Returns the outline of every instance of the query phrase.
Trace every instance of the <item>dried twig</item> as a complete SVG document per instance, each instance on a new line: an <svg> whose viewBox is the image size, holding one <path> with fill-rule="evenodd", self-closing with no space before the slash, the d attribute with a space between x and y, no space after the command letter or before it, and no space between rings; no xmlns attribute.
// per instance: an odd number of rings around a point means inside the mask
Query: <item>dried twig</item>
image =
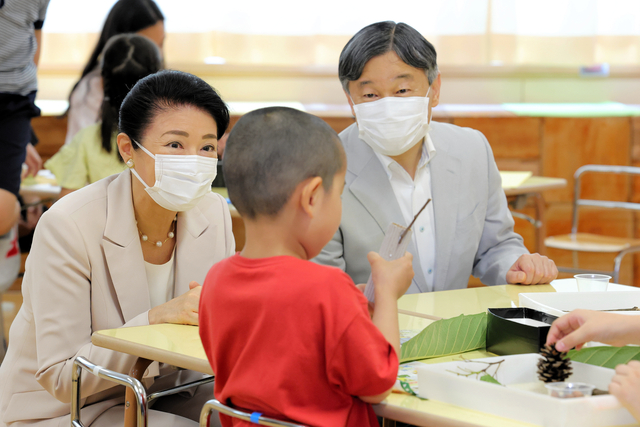
<svg viewBox="0 0 640 427"><path fill-rule="evenodd" d="M401 242L409 230L413 225L414 224L418 217L431 201L431 199L428 199L421 209L418 212L414 217L412 221L409 225L402 233L399 239L398 244Z"/></svg>
<svg viewBox="0 0 640 427"><path fill-rule="evenodd" d="M487 365L485 368L478 371L474 371L458 366L458 370L463 372L458 372L447 370L447 372L453 373L459 376L469 377L475 375L477 380L482 375L489 375L495 379L498 371L501 365L504 361L504 359L499 361L493 362L489 362L463 359L464 362L468 363L470 362L486 364ZM493 374L489 374L489 369L495 365L495 370Z"/></svg>

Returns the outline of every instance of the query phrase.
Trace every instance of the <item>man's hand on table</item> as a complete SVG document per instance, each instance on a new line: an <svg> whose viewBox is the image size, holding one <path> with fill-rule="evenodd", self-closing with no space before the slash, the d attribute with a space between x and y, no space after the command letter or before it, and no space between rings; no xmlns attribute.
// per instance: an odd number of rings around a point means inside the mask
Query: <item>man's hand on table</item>
<svg viewBox="0 0 640 427"><path fill-rule="evenodd" d="M548 284L557 277L558 271L555 263L546 256L542 256L537 254L525 254L519 257L507 273L506 276L507 283L512 284L532 285L533 284Z"/></svg>

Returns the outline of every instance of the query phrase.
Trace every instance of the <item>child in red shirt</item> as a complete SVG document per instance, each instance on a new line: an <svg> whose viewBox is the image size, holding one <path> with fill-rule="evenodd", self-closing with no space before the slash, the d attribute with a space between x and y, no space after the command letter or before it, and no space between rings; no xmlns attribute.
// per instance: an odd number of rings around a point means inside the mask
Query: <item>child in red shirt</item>
<svg viewBox="0 0 640 427"><path fill-rule="evenodd" d="M367 300L348 275L336 268L318 265L308 260L317 255L338 229L341 216L341 197L346 171L346 158L337 134L319 118L293 109L276 107L253 111L241 118L229 136L224 157L224 172L231 200L243 217L246 231L246 244L242 252L215 265L208 274L202 289L199 313L200 335L209 360L216 375L215 396L222 402L251 412L256 411L270 417L292 420L310 426L377 426L378 422L370 404L381 402L389 393L397 377L399 345L397 300L409 287L413 275L411 254L389 263L373 252L369 254L375 286L376 304L372 319L369 314ZM223 426L252 425L247 422L221 415Z"/></svg>

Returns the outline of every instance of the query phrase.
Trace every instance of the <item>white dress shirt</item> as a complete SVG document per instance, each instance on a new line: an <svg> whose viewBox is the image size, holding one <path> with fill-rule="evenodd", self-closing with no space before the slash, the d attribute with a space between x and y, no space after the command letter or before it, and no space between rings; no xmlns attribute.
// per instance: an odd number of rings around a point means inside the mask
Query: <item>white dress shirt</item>
<svg viewBox="0 0 640 427"><path fill-rule="evenodd" d="M431 189L430 162L436 154L435 148L428 133L422 147L422 152L414 180L402 166L388 156L374 152L382 164L388 176L390 183L407 225L411 223L414 217L431 196ZM429 291L433 290L436 257L435 248L435 225L433 205L433 200L420 215L412 227L412 238L415 243L422 268Z"/></svg>

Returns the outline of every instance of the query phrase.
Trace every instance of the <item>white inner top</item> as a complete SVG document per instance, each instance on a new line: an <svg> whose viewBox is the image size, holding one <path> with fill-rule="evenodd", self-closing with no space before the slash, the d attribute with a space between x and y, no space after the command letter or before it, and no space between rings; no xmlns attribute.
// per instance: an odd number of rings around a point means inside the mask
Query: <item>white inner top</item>
<svg viewBox="0 0 640 427"><path fill-rule="evenodd" d="M167 263L156 265L145 261L145 267L149 291L150 301L150 307L153 308L167 302L173 298L175 280L174 273L174 268L175 248L170 259Z"/></svg>
<svg viewBox="0 0 640 427"><path fill-rule="evenodd" d="M429 162L437 153L428 133L423 144L422 153L414 179L412 179L408 172L394 160L387 156L374 152L382 164L388 176L392 188L405 220L408 227L414 217L431 196L431 186L430 167ZM433 200L421 214L412 227L412 237L416 247L427 286L429 291L433 290L435 271L435 237L434 202Z"/></svg>

